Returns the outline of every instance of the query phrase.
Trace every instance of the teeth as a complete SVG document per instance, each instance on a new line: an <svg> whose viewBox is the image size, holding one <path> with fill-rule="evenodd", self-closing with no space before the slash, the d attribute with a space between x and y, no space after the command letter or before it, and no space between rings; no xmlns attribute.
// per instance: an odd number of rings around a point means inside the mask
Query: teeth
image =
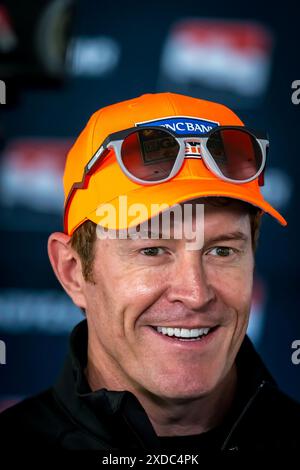
<svg viewBox="0 0 300 470"><path fill-rule="evenodd" d="M159 333L170 336L175 336L179 338L196 338L205 335L207 335L210 329L210 328L191 329L181 328L174 328L157 326L156 328Z"/></svg>
<svg viewBox="0 0 300 470"><path fill-rule="evenodd" d="M184 329L182 328L180 331L180 337L188 338L191 337L192 330Z"/></svg>

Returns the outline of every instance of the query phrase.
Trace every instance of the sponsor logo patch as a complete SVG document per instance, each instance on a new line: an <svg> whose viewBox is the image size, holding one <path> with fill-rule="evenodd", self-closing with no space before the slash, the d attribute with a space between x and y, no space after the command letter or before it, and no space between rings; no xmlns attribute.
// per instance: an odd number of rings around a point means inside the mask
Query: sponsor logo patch
<svg viewBox="0 0 300 470"><path fill-rule="evenodd" d="M190 117L168 117L160 119L137 123L136 124L137 127L141 127L160 126L175 133L175 135L182 136L199 136L207 133L212 129L218 126L219 122ZM160 138L157 134L153 140L153 132L150 128L149 131L140 136L140 141L144 163L145 164L151 164L159 162L161 163L166 162L175 161L178 151L176 142L164 133L163 132ZM185 156L192 158L201 158L201 148L199 142L194 142L191 138L191 141L186 141L185 146Z"/></svg>
<svg viewBox="0 0 300 470"><path fill-rule="evenodd" d="M160 119L144 122L136 123L136 126L140 127L155 126L161 126L173 132L177 135L183 135L187 134L194 135L204 134L208 132L219 125L218 122L202 119L190 117L180 117L168 117Z"/></svg>

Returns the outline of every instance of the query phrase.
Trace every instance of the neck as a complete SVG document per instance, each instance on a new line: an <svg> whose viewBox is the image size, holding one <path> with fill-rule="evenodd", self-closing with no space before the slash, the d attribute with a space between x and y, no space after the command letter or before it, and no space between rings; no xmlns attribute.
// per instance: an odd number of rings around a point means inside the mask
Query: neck
<svg viewBox="0 0 300 470"><path fill-rule="evenodd" d="M214 428L223 422L225 416L231 407L235 394L237 379L235 364L222 382L213 390L206 395L191 399L186 399L172 400L157 398L152 400L147 397L138 397L141 403L145 409L157 435L162 436L168 436L200 434Z"/></svg>
<svg viewBox="0 0 300 470"><path fill-rule="evenodd" d="M85 371L88 382L93 391L103 388L118 391L127 390L134 394L143 407L155 431L158 436L167 436L199 434L207 431L221 424L224 418L231 406L235 393L237 381L237 375L236 366L234 365L224 378L210 393L196 398L188 399L170 399L163 397L158 397L139 387L135 387L129 380L124 379L112 365L106 356L99 357L99 350L96 355L89 343L88 350L88 359L86 371ZM101 359L101 367L98 365Z"/></svg>

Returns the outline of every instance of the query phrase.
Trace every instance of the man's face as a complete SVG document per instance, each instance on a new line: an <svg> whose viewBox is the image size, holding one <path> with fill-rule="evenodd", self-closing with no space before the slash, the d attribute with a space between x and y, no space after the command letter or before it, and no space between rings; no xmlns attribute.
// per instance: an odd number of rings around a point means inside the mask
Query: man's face
<svg viewBox="0 0 300 470"><path fill-rule="evenodd" d="M108 376L114 377L114 383L118 383L120 389L143 392L147 391L157 396L169 398L193 398L209 393L222 381L231 369L247 328L251 301L254 261L251 240L251 230L249 216L237 201L226 207L205 206L204 245L200 250L187 250L186 239L109 239L96 241L94 268L94 283L85 283L86 310L89 327L89 339L100 365L105 366ZM172 328L174 333L193 329L212 328L200 339L192 340L166 335L158 331L157 327ZM172 330L162 330L171 334Z"/></svg>

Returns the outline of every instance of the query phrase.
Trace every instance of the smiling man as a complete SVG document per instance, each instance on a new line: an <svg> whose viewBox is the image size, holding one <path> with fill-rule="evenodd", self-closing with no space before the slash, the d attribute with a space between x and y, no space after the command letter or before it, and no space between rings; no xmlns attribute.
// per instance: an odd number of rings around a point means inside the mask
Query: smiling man
<svg viewBox="0 0 300 470"><path fill-rule="evenodd" d="M2 426L6 428L5 445L61 449L110 450L114 449L163 451L167 449L209 451L290 450L299 446L300 406L279 390L246 335L251 305L255 253L261 217L267 212L284 226L286 221L261 195L268 140L264 134L247 128L234 113L223 105L176 94L163 93L147 95L101 109L94 114L68 154L64 177L65 200L64 217L64 232L53 233L49 238L48 251L53 270L66 292L87 317L71 333L70 350L62 375L55 386L34 398L30 398L2 414Z"/></svg>
<svg viewBox="0 0 300 470"><path fill-rule="evenodd" d="M246 331L251 299L253 268L254 264L249 213L244 205L236 201L224 206L215 206L209 203L205 208L205 240L201 250L186 250L187 240L166 239L102 240L96 243L94 258L93 281L84 285L84 294L67 290L75 302L86 310L89 334L87 376L92 389L128 390L136 396L146 411L157 434L164 436L189 435L204 432L219 424L232 401L237 379L234 361ZM66 241L61 235L52 236L53 251L59 250ZM64 280L71 275L65 272Z"/></svg>

